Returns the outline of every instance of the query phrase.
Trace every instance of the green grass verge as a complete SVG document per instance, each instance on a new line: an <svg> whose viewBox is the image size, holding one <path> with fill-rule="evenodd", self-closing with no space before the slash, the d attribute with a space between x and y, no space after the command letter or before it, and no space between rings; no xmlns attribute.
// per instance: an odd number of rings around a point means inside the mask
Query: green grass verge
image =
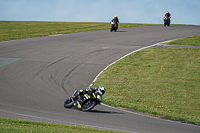
<svg viewBox="0 0 200 133"><path fill-rule="evenodd" d="M170 42L167 44L174 45L183 45L196 46L200 46L200 35L195 36L187 37L186 38L175 40L171 42Z"/></svg>
<svg viewBox="0 0 200 133"><path fill-rule="evenodd" d="M65 34L79 32L92 31L99 30L110 29L110 23L105 23L85 22L48 22L28 21L0 21L0 42L3 41L19 39L26 38L36 37L52 35L59 34ZM152 24L143 24L125 23L120 23L118 28L129 27L141 26L145 26L154 25Z"/></svg>
<svg viewBox="0 0 200 133"><path fill-rule="evenodd" d="M100 75L96 81L93 86L98 87L99 85L104 86L108 89L107 90L103 98L103 102L109 105L115 106L158 115L162 117L179 120L197 123L200 124L200 68L199 70L200 62L200 48L182 48L160 47L153 47L155 48L150 48L134 53L119 61L112 65ZM192 44L195 37L195 45L200 45L200 36L195 36L170 42L170 44L184 44L188 45Z"/></svg>
<svg viewBox="0 0 200 133"><path fill-rule="evenodd" d="M105 130L92 128L79 126L66 125L58 124L48 123L36 122L21 120L8 119L4 118L0 118L0 132L3 133L29 133L27 132L32 133L32 132L39 133L50 133L48 132L57 133L86 133L84 132L91 133L116 133L116 131Z"/></svg>

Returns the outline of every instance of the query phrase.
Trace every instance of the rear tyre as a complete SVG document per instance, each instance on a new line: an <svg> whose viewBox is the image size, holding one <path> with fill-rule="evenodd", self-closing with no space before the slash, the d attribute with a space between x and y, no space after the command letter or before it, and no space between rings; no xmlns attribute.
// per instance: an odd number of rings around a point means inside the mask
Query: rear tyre
<svg viewBox="0 0 200 133"><path fill-rule="evenodd" d="M71 108L72 107L74 103L70 97L69 99L67 99L64 103L64 107L67 108Z"/></svg>
<svg viewBox="0 0 200 133"><path fill-rule="evenodd" d="M96 103L96 101L89 99L91 100L87 100L87 101L83 103L82 107L82 111L89 111L95 107Z"/></svg>
<svg viewBox="0 0 200 133"><path fill-rule="evenodd" d="M170 26L170 22L168 22L167 26Z"/></svg>

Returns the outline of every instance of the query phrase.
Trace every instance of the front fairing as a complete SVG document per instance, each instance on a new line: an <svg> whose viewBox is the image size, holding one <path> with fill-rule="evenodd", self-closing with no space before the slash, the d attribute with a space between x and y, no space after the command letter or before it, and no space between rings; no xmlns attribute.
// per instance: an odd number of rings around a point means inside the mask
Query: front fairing
<svg viewBox="0 0 200 133"><path fill-rule="evenodd" d="M111 27L113 24L116 28L116 22L115 21L111 21Z"/></svg>
<svg viewBox="0 0 200 133"><path fill-rule="evenodd" d="M163 21L167 21L171 19L167 16L166 15L163 19L165 20Z"/></svg>

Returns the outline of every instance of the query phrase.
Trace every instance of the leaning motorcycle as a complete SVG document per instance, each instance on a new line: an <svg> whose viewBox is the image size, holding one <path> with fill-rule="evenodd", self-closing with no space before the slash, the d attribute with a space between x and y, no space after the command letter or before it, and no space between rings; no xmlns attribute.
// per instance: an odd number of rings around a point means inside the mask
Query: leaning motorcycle
<svg viewBox="0 0 200 133"><path fill-rule="evenodd" d="M97 104L100 104L102 100L102 96L97 94L98 93L93 93L95 92L91 93L89 92L85 94L80 95L78 91L79 90L75 90L75 91L71 97L64 102L64 106L65 108L69 108L74 107L79 109L83 111L89 111L94 108Z"/></svg>
<svg viewBox="0 0 200 133"><path fill-rule="evenodd" d="M110 31L112 32L114 30L116 32L118 28L117 26L117 22L114 20L112 20L111 23L111 27Z"/></svg>
<svg viewBox="0 0 200 133"><path fill-rule="evenodd" d="M170 18L167 16L166 16L163 18L164 22L164 26L167 26L165 25L170 26Z"/></svg>

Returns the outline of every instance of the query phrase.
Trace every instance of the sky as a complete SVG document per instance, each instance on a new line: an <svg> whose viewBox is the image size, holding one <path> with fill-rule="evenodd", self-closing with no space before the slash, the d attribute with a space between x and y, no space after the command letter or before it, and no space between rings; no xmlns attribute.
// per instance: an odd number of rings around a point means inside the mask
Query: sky
<svg viewBox="0 0 200 133"><path fill-rule="evenodd" d="M109 22L117 15L120 23L133 23L156 24L163 24L163 17L167 10L170 12L172 17L170 22L173 24L185 24L200 25L200 0L0 0L0 21L44 21L67 22Z"/></svg>

